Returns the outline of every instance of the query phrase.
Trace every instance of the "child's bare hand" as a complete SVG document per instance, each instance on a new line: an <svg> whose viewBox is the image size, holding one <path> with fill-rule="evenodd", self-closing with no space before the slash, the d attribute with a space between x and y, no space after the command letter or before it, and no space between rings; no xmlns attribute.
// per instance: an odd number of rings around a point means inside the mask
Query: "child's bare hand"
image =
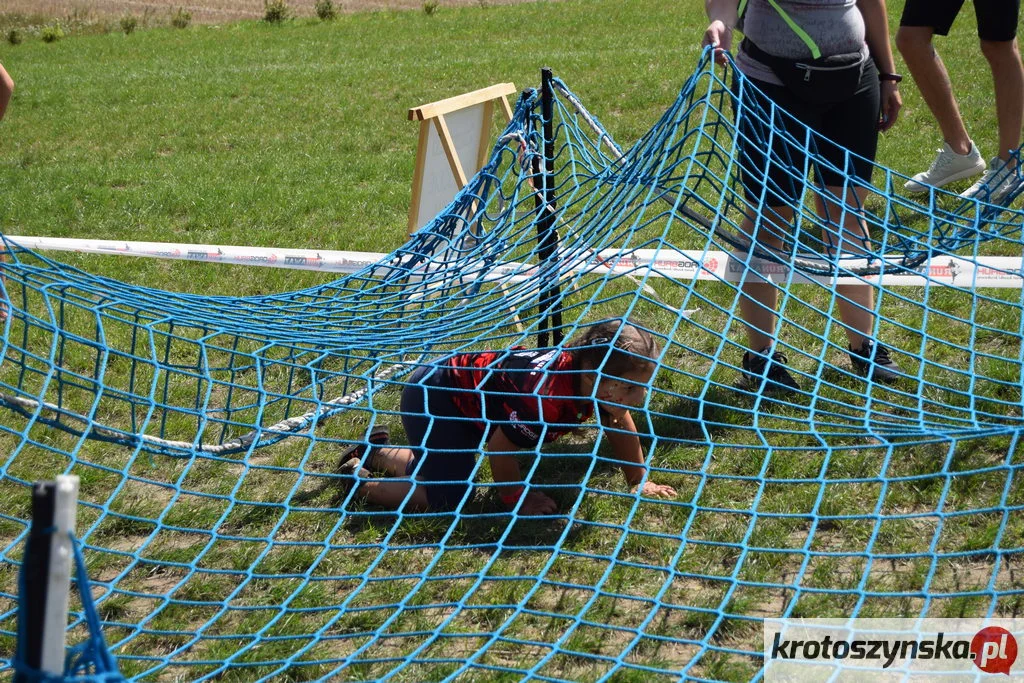
<svg viewBox="0 0 1024 683"><path fill-rule="evenodd" d="M644 496L656 498L675 498L678 494L671 486L659 484L649 481L643 485L643 489L639 492ZM638 486L633 488L633 493L636 493L640 487Z"/></svg>
<svg viewBox="0 0 1024 683"><path fill-rule="evenodd" d="M557 505L554 500L542 493L538 492L529 492L523 500L519 513L523 515L544 515L555 514L557 511Z"/></svg>

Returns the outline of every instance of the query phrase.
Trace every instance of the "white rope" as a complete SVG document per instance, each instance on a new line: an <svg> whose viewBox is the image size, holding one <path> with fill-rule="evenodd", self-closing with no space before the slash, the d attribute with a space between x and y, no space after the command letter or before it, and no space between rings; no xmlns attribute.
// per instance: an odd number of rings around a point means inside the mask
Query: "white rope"
<svg viewBox="0 0 1024 683"><path fill-rule="evenodd" d="M277 248L199 244L41 237L32 236L3 235L6 240L25 249L65 251L80 253L118 255L239 265L254 265L279 268L348 273L358 272L370 266L381 264L389 255L384 253Z"/></svg>
<svg viewBox="0 0 1024 683"><path fill-rule="evenodd" d="M285 419L267 428L257 428L244 435L219 444L197 444L193 441L169 440L145 434L132 435L147 444L164 448L202 452L214 455L245 450L262 434L293 436L298 429L310 421L316 422L325 414L334 409L356 403L369 393L371 384L375 381L386 381L399 371L415 365L421 357L408 363L392 365L379 375L367 377L367 387L323 403L317 408L304 414ZM119 431L93 423L89 418L47 402L0 393L0 402L17 407L26 412L39 413L50 413L54 415L53 421L68 418L85 424L83 431L87 436L94 434L124 442L131 442L132 438Z"/></svg>

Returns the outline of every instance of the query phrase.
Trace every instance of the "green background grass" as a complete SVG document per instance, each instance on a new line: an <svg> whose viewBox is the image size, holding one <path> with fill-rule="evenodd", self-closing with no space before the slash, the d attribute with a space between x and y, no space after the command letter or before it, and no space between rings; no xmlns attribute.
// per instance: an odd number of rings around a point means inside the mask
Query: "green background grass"
<svg viewBox="0 0 1024 683"><path fill-rule="evenodd" d="M0 45L0 58L18 84L7 118L0 125L0 230L10 234L387 251L404 243L417 128L405 118L408 108L501 81L534 87L545 64L570 85L622 145L629 145L657 119L695 67L705 21L700 3L590 0L415 12L350 14L328 24L302 18L276 27L259 22L72 36L51 44ZM678 508L643 503L618 559L667 563L679 548L679 540L645 533L675 535L688 520L690 545L673 569L702 579L680 579L662 598L689 609L661 609L646 633L675 639L704 637L718 610L755 617L777 614L794 592L749 584L787 585L805 556L805 541L813 534L812 550L839 554L813 557L803 584L839 594L803 592L795 614L813 616L850 612L860 588L873 591L860 614L917 613L922 607L935 519L895 519L884 523L870 550L878 556L922 553L922 559L859 560L874 527L864 520L807 522L816 515L859 514L882 497L886 510L934 511L943 499L968 511L996 506L1007 475L935 476L948 456L941 444L905 450L887 474L925 478L888 485L834 480L868 479L883 469L882 452L849 450L825 460L818 445L793 438L790 453L776 452L765 477L832 481L817 508L823 484L756 486L737 477L757 477L763 463L744 448L718 450L712 460L703 446L666 453L666 468L724 476L706 481L679 473L666 476L681 494ZM291 290L332 279L326 274L109 257L62 255L58 258L139 285L202 293L243 295ZM167 490L183 472L179 462L134 462L127 453L87 443L81 456L167 485L130 486L92 540L129 547L149 534L168 503ZM989 73L976 44L969 7L951 35L938 43L951 72L970 131L987 156L995 147L995 122ZM619 538L598 524L622 524L633 502L613 495L623 487L612 468L602 467L590 481L569 546L576 552L608 558ZM937 128L908 79L901 122L882 139L879 161L907 175L926 168L939 142ZM600 598L585 615L591 621L635 628L651 606L642 600L664 582L663 574L617 565L601 589L636 598ZM437 543L448 522L408 517L396 528L376 575L420 571L435 549L408 550L405 546ZM471 634L498 626L511 612L486 606L516 603L529 585L494 578L471 596L482 607L455 625ZM953 553L988 548L1004 519L980 512L947 521L935 551ZM991 558L941 561L928 585L934 592L984 591ZM224 511L224 502L185 495L168 510L167 522L212 529ZM226 496L241 471L229 463L200 462L181 486ZM264 544L221 540L204 558L204 568L246 571ZM268 535L278 519L267 508L239 504L217 532ZM608 563L561 556L550 569L549 580L596 586ZM248 472L238 500L281 503L295 480ZM337 539L333 512L288 514L286 532L309 540ZM191 562L202 538L163 532L145 555L161 562ZM533 609L573 613L591 593L546 583L530 601ZM678 669L694 649L647 639L635 650L635 662ZM746 679L759 663L711 652L694 673L711 678ZM211 574L192 579L175 598L215 602L233 589L237 577ZM313 561L308 548L277 547L257 568L267 575L301 571ZM490 576L532 576L545 566L549 552L503 554ZM997 439L960 452L952 471L982 468L1005 457L1010 444ZM758 624L733 618L715 632L718 647L757 647ZM581 652L617 651L622 633L579 629L566 646ZM361 553L332 551L320 570L358 575L378 553L372 545ZM566 626L563 619L522 617L507 635L551 640ZM393 519L370 514L342 530L357 543L380 543ZM100 605L105 618L132 623L154 606L120 594ZM62 467L61 456L40 451L17 459L8 474L26 478ZM598 660L565 656L544 673L584 680L603 673ZM209 609L174 606L160 613L152 628L159 631L210 619ZM459 525L452 542L497 542L504 523L475 520ZM157 595L180 580L182 570L170 566L121 585ZM119 479L96 469L84 469L83 498L101 503ZM447 551L439 572L478 572L488 553ZM353 587L340 582L331 589L312 583L298 595L298 604L332 604ZM935 616L972 615L987 604L984 595L942 600ZM384 581L361 593L361 605L399 600L408 583ZM727 426L712 435L728 441L750 438L747 413L716 415ZM584 467L542 462L542 479L577 485ZM173 637L154 635L134 640L127 654L161 653L176 644ZM287 579L247 587L263 601L295 596ZM306 442L274 448L265 464L290 466L304 456ZM320 626L315 613L275 627L271 634L308 634ZM811 416L796 409L762 417L761 428L784 428ZM408 613L394 630L430 629L438 617L429 610ZM124 558L96 553L89 568L101 578L115 576ZM548 544L558 533L525 525L508 542ZM384 618L373 611L349 614L338 630L372 628ZM239 633L256 633L268 622L257 610L230 627ZM423 601L458 598L464 586L454 585L416 593ZM210 645L196 657L225 658L238 648L231 640ZM336 493L309 490L306 505L329 508L338 502ZM805 519L763 517L750 526L747 514L756 498L760 511L804 515ZM43 441L58 452L74 449L71 437L50 432ZM513 665L523 652L502 652L499 643L484 660ZM259 658L287 657L293 643L268 644ZM317 645L323 657L343 655L346 641ZM687 395L687 378L669 376L665 389ZM396 639L377 654L395 656L412 646ZM357 436L357 424L328 427L328 434ZM746 533L750 550L738 574L733 572ZM317 667L296 667L295 679L326 673ZM998 610L1016 614L1021 604L1009 596ZM21 488L1 482L11 498L24 499ZM993 587L1006 592L1014 580L1001 575ZM356 672L367 677L388 669L369 665ZM890 12L894 27L903 4L893 2ZM423 679L439 676L440 666L418 673ZM564 505L576 495L567 488L557 496ZM1022 521L1015 517L1005 533L1019 533ZM703 512L692 516L698 485ZM684 368L691 358L675 357L670 365ZM470 511L495 512L486 501ZM228 675L246 681L252 669Z"/></svg>
<svg viewBox="0 0 1024 683"><path fill-rule="evenodd" d="M417 130L406 118L407 108L498 82L512 81L520 88L538 84L540 66L550 65L600 118L620 144L628 145L649 127L672 100L695 65L705 19L698 3L585 1L442 9L431 15L415 11L345 15L328 24L305 18L274 26L259 22L70 37L48 45L35 38L17 46L0 43L0 58L17 82L16 93L0 131L0 229L11 234L386 251L404 242ZM329 279L326 275L99 258L81 262L112 277L174 289L242 294L288 290ZM993 151L995 130L990 78L972 35L970 11L966 9L951 37L939 43L957 85L970 130L984 151ZM910 82L906 82L902 120L882 141L879 160L908 175L926 167L940 141L934 123ZM890 10L895 24L900 7L896 2Z"/></svg>

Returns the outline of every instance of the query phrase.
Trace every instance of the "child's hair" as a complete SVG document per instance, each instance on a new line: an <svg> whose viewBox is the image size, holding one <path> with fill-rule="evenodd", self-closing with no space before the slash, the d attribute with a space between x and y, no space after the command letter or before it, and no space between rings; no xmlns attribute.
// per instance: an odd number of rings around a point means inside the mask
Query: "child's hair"
<svg viewBox="0 0 1024 683"><path fill-rule="evenodd" d="M601 369L603 374L619 377L638 370L647 369L655 364L662 350L652 334L628 321L624 323L621 319L613 319L599 322L589 327L571 341L568 346L576 358L576 366L581 369Z"/></svg>

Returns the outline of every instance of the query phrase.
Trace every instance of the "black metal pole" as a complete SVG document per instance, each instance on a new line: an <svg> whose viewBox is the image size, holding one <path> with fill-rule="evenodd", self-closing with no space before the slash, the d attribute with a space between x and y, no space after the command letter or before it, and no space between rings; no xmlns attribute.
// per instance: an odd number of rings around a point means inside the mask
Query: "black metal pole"
<svg viewBox="0 0 1024 683"><path fill-rule="evenodd" d="M542 273L547 272L546 277L552 279L552 284L542 287L540 306L542 316L538 338L538 347L547 347L548 335L547 331L550 326L554 345L560 343L563 339L561 310L559 306L560 290L558 267L553 258L558 246L558 236L555 227L556 209L554 173L554 159L553 100L552 71L548 66L542 69L541 105L544 165L543 173L539 173L538 164L533 165L536 170L535 177L539 175L542 185L540 213L537 224L539 252Z"/></svg>
<svg viewBox="0 0 1024 683"><path fill-rule="evenodd" d="M536 222L537 228L539 277L543 278L543 269L545 262L544 224L545 218L543 187L534 193L535 204L538 214ZM540 290L538 301L538 312L540 317L538 326L537 341L537 348L545 348L548 344L548 317L545 311L545 293L543 285ZM534 155L531 162L531 171L535 187L538 182L543 183L543 179L539 157Z"/></svg>
<svg viewBox="0 0 1024 683"><path fill-rule="evenodd" d="M50 564L51 544L55 519L56 483L52 481L35 482L32 495L32 518L21 567L21 594L18 615L19 627L18 658L33 671L41 670L45 625L45 607L48 596L48 569ZM13 679L14 683L22 683L30 680L29 676L17 671Z"/></svg>

